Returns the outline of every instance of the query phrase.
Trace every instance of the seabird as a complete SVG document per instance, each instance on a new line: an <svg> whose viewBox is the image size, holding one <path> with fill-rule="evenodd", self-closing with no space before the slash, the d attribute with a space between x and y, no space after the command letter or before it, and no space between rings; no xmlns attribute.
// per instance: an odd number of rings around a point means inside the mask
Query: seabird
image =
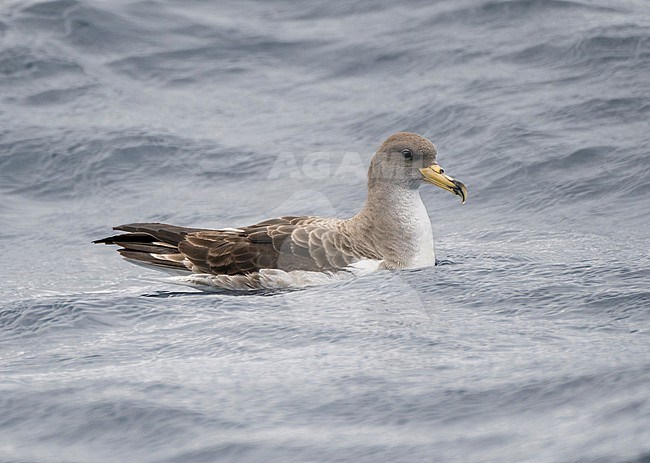
<svg viewBox="0 0 650 463"><path fill-rule="evenodd" d="M419 193L419 187L426 182L458 195L464 204L468 192L464 184L447 175L437 162L437 149L431 141L414 133L400 132L387 137L371 160L368 173L366 204L358 214L348 219L325 218L314 216L288 216L267 220L250 226L215 230L182 227L159 223L134 223L113 227L125 233L98 240L93 242L119 246L118 252L129 261L171 273L180 273L190 277L185 282L229 289L253 289L302 285L343 274L358 274L363 270L419 268L436 265L431 222Z"/></svg>

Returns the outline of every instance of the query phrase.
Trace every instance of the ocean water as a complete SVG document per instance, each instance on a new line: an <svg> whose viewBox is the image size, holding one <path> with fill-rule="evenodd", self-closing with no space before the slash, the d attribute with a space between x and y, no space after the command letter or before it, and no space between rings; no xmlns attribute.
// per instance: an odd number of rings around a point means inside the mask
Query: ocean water
<svg viewBox="0 0 650 463"><path fill-rule="evenodd" d="M309 2L110 0L2 1L0 7L0 462L649 462L650 452L650 3L644 0L510 0ZM434 187L421 188L433 224L438 262L435 268L377 273L348 282L276 293L203 293L172 284L162 275L125 263L111 248L89 244L123 222L156 221L199 227L240 226L284 214L354 215L363 203L365 166L382 139L399 130L415 131L435 141L445 170L469 186L468 204Z"/></svg>

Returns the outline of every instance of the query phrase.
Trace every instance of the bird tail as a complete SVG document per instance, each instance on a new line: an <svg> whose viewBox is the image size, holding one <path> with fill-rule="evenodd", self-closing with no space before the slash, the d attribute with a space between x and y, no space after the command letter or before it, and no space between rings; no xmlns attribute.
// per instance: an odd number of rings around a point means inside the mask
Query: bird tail
<svg viewBox="0 0 650 463"><path fill-rule="evenodd" d="M158 223L135 223L114 227L115 230L127 231L125 233L94 241L92 243L99 244L116 245L120 247L118 251L120 255L132 263L159 270L175 273L180 272L184 273L191 272L185 265L185 256L178 249L178 245L188 233L192 233L201 230Z"/></svg>

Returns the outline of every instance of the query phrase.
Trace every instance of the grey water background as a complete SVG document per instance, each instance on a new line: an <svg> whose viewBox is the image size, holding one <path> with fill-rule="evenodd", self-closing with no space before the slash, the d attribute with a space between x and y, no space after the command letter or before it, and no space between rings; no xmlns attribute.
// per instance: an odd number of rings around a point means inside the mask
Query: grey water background
<svg viewBox="0 0 650 463"><path fill-rule="evenodd" d="M649 226L650 218L650 3L645 1L499 0L391 2L59 0L1 2L0 16L0 462L213 461L254 462L378 461L645 462L650 460ZM364 167L383 138L401 129L417 132L436 142L442 167L469 186L468 204L432 186L421 190L433 222L438 264L435 268L372 274L350 282L269 294L201 293L173 285L156 274L124 262L110 248L89 244L120 223L149 220L204 227L240 226L284 214L354 215L364 202Z"/></svg>

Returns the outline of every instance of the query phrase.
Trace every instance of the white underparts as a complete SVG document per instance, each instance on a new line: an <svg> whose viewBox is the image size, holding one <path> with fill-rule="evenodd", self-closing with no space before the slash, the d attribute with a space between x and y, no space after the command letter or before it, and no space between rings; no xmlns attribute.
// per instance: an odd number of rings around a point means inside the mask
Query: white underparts
<svg viewBox="0 0 650 463"><path fill-rule="evenodd" d="M415 268L426 267L435 265L435 254L431 221L428 214L425 206L418 192L413 201L413 221L415 229L417 230L415 240L415 249L418 251L412 255L410 260L405 267L410 268Z"/></svg>
<svg viewBox="0 0 650 463"><path fill-rule="evenodd" d="M288 272L276 269L263 269L258 272L244 275L227 275L193 274L171 278L170 282L177 284L193 286L206 290L216 290L220 289L235 290L282 289L321 285L349 280L375 271L381 268L383 261L366 259L358 261L345 269L336 272L320 272L297 270Z"/></svg>

